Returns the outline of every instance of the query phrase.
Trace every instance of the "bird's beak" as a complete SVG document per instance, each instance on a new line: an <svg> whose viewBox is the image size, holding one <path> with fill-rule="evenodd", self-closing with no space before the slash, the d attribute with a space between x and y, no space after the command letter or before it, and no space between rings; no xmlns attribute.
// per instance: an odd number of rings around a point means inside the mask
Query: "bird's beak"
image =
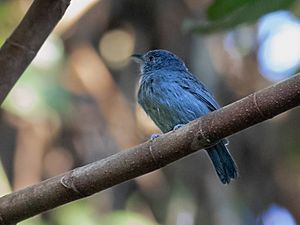
<svg viewBox="0 0 300 225"><path fill-rule="evenodd" d="M136 62L140 64L144 63L144 59L142 54L135 54L131 55L131 58Z"/></svg>

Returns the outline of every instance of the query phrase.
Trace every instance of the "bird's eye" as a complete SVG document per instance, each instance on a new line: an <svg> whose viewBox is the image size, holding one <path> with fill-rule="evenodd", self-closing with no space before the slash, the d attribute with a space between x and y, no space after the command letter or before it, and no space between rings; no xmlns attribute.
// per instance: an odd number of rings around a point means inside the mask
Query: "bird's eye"
<svg viewBox="0 0 300 225"><path fill-rule="evenodd" d="M156 59L155 58L154 56L149 56L149 61L152 62Z"/></svg>

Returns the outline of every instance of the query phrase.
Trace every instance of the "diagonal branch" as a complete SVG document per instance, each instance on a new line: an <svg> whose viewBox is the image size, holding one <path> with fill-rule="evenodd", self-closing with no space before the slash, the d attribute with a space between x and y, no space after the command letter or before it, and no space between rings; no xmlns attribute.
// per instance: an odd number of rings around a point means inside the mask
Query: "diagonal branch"
<svg viewBox="0 0 300 225"><path fill-rule="evenodd" d="M48 36L64 14L71 0L35 0L21 22L12 34L3 45L0 50L0 104L2 103L9 92L33 59Z"/></svg>
<svg viewBox="0 0 300 225"><path fill-rule="evenodd" d="M219 140L251 126L273 117L287 110L300 105L300 73L296 76L250 95L238 101L202 117L175 131L170 132L151 142L147 142L104 159L73 170L59 176L51 178L40 183L0 198L0 224L10 224L18 222L45 211L75 200L88 196L117 184L160 168L200 149L206 147Z"/></svg>

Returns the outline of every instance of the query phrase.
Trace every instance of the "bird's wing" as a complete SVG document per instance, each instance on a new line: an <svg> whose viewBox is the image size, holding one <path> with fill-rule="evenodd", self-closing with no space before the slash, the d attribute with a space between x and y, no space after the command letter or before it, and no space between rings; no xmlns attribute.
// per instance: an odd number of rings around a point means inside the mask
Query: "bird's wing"
<svg viewBox="0 0 300 225"><path fill-rule="evenodd" d="M221 107L219 105L213 96L198 79L191 74L187 73L181 77L180 82L178 79L177 83L183 90L187 91L193 95L198 99L204 103L205 103L209 110L213 111Z"/></svg>

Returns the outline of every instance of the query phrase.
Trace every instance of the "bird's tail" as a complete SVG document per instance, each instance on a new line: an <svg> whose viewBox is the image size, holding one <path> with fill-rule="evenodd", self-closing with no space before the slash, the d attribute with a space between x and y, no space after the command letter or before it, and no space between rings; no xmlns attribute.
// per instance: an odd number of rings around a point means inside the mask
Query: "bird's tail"
<svg viewBox="0 0 300 225"><path fill-rule="evenodd" d="M236 179L238 175L237 168L237 167L226 146L223 141L214 146L207 149L208 153L209 156L215 168L216 172L220 179L223 184L229 184L231 179Z"/></svg>

